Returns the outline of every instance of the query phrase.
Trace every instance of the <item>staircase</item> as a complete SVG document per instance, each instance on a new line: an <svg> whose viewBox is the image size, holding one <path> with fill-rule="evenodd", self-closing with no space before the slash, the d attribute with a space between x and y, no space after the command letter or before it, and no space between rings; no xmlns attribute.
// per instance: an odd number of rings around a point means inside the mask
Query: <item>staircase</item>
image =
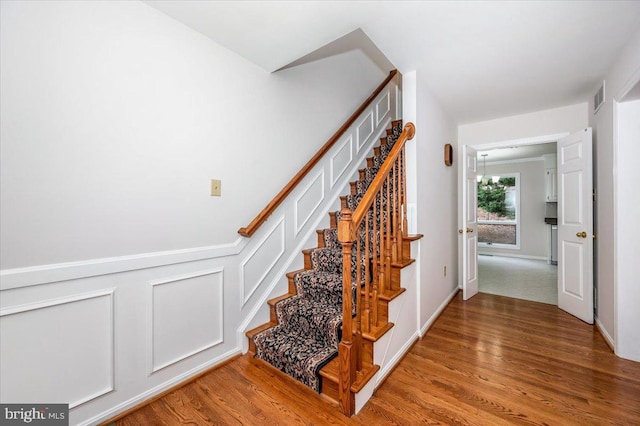
<svg viewBox="0 0 640 426"><path fill-rule="evenodd" d="M350 183L350 194L341 197L341 211L330 212L330 228L318 230L318 247L304 250L304 269L287 273L288 293L270 300L270 322L247 332L250 353L303 383L312 389L339 403L347 416L354 413L354 397L380 368L374 364L374 343L395 325L388 320L389 303L404 292L400 282L400 270L413 262L410 256L410 242L422 236L407 237L404 173L404 142L413 137L413 125L403 131L401 119L393 122L367 162L367 167L359 171L359 180ZM396 146L402 134L402 143Z"/></svg>

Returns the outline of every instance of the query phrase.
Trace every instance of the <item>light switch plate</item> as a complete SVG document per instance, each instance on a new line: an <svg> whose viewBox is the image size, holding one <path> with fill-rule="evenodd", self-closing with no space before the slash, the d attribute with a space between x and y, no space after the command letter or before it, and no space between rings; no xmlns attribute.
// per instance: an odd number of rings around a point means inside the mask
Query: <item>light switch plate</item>
<svg viewBox="0 0 640 426"><path fill-rule="evenodd" d="M221 196L221 180L212 179L211 182L211 186L210 195L213 196Z"/></svg>

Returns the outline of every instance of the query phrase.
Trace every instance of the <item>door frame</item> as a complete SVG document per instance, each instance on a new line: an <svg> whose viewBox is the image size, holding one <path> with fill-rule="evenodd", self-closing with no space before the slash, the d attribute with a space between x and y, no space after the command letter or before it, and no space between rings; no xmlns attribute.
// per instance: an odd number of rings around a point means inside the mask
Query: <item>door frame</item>
<svg viewBox="0 0 640 426"><path fill-rule="evenodd" d="M609 333L596 314L594 321L597 327L605 339L607 343L613 350L615 354L619 356L620 348L619 324L623 322L622 314L618 306L619 297L625 297L625 294L620 294L619 287L619 270L618 253L620 249L618 235L622 232L619 228L619 205L620 201L619 188L618 166L619 148L619 104L624 102L626 97L636 85L640 84L640 68L637 68L629 78L618 90L611 99L612 107L612 144L613 156L612 160L613 172L612 182L613 186L613 259L614 257L613 267L613 337ZM597 276L594 276L594 280L597 280Z"/></svg>
<svg viewBox="0 0 640 426"><path fill-rule="evenodd" d="M558 133L534 137L486 143L475 145L468 145L474 149L480 151L503 148L516 147L541 144L555 142L571 134L571 132ZM459 210L458 219L458 228L462 230L464 210L463 212L462 201L463 194L462 187L462 171L459 167L460 172L458 175L458 206ZM458 286L461 291L463 288L463 276L462 269L466 266L463 262L462 241L458 239ZM463 148L461 145L458 152L463 153ZM463 157L459 157L459 161L463 161Z"/></svg>

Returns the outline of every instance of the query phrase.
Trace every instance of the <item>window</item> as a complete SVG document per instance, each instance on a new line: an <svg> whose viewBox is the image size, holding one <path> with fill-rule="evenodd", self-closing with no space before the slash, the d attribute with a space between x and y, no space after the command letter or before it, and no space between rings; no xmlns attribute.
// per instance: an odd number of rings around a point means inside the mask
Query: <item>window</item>
<svg viewBox="0 0 640 426"><path fill-rule="evenodd" d="M520 244L519 237L519 201L520 197L519 183L520 173L510 173L497 176L486 177L478 182L478 240L480 245L493 247L519 249Z"/></svg>

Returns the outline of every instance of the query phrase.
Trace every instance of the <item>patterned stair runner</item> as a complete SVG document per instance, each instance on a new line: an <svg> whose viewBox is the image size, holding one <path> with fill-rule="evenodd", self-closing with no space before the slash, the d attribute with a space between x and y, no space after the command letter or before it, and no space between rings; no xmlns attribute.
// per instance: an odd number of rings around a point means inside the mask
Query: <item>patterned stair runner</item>
<svg viewBox="0 0 640 426"><path fill-rule="evenodd" d="M323 366L333 359L338 353L338 344L341 338L340 328L342 321L342 247L337 238L337 229L331 228L322 231L325 247L313 249L310 253L312 268L298 273L294 276L296 294L279 301L274 305L277 324L258 333L253 336L256 349L255 356L267 362L320 393L322 382L319 373ZM346 196L347 207L353 211L361 200L402 131L402 124L398 123L387 137L387 143L380 146L379 155L374 156L373 164L365 170L364 178L356 182L356 193ZM365 260L356 261L355 252L352 261L353 281L355 286L355 265L359 263L362 271ZM341 216L339 210L335 214L338 221Z"/></svg>

